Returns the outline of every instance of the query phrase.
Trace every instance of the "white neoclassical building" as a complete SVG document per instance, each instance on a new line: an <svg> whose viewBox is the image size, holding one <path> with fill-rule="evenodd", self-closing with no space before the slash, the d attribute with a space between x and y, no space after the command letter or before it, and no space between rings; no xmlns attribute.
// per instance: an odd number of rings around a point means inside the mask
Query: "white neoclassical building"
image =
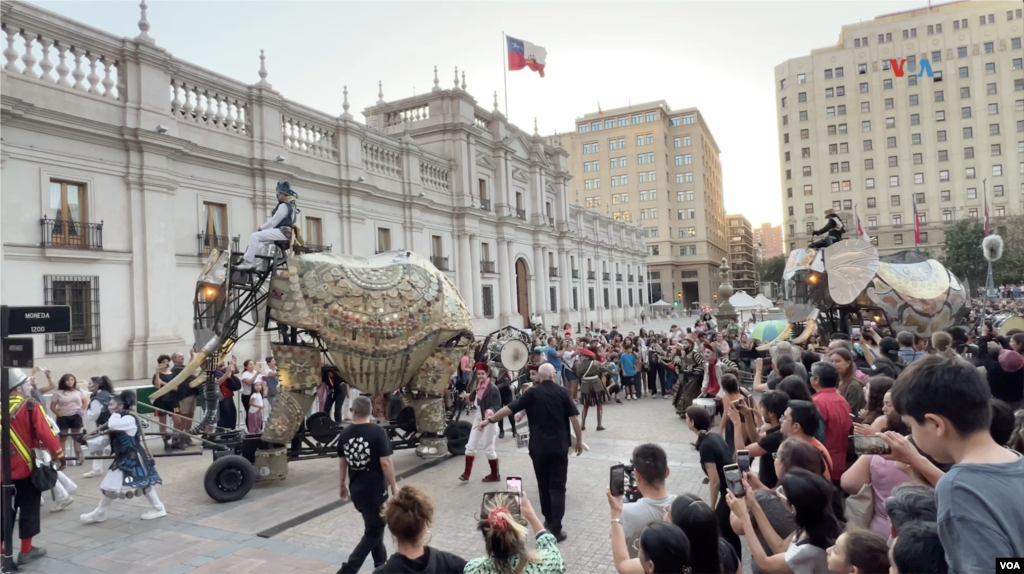
<svg viewBox="0 0 1024 574"><path fill-rule="evenodd" d="M300 195L301 229L307 241L336 253L363 255L404 248L430 257L439 268L448 271L473 313L478 334L508 324L522 326L531 314L541 314L546 325L561 323L606 325L638 317L646 299L643 230L568 203L566 153L558 141L521 131L496 109L483 108L466 90L465 80L440 82L428 93L396 101L379 100L357 123L347 107L339 117L302 106L274 90L262 61L257 83L240 82L174 57L150 37L144 13L137 38L118 37L22 2L5 2L1 10L5 44L0 93L3 128L0 151L2 267L2 302L8 305L70 304L73 312L73 333L37 337L37 362L54 371L134 380L151 376L157 354L185 350L191 342L193 284L211 246L236 248L275 207L275 182L286 179ZM238 358L261 357L268 352L266 336L250 336L237 347Z"/></svg>

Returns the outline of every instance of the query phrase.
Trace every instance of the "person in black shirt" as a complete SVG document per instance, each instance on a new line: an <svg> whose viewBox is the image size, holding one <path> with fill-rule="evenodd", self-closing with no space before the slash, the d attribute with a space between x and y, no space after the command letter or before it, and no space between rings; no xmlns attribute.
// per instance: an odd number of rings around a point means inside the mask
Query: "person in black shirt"
<svg viewBox="0 0 1024 574"><path fill-rule="evenodd" d="M578 411L567 390L554 382L556 375L554 367L546 363L538 368L540 382L510 404L479 423L480 429L508 415L526 411L530 433L529 451L537 479L542 512L545 517L545 526L560 542L566 539L566 534L562 529L562 519L564 515L568 460L568 453L571 445L570 424L576 436L575 452L578 456L583 450L582 432L578 418Z"/></svg>
<svg viewBox="0 0 1024 574"><path fill-rule="evenodd" d="M726 501L727 483L725 478L724 467L733 463L733 454L720 434L709 432L712 424L711 416L702 406L691 406L686 412L687 424L698 437L696 446L700 454L700 463L709 480L709 489L710 505L715 511L722 537L732 545L738 556L742 556L742 543L730 525L730 509Z"/></svg>
<svg viewBox="0 0 1024 574"><path fill-rule="evenodd" d="M781 424L780 420L788 407L789 399L788 395L781 391L769 391L762 396L759 406L762 418L770 427L762 438L758 433L753 414L745 404L740 404L738 414L742 416L745 424L741 425L735 424L735 444L748 451L751 457L760 456L758 475L762 483L769 488L777 486L778 479L776 475L773 457L785 438L781 432Z"/></svg>
<svg viewBox="0 0 1024 574"><path fill-rule="evenodd" d="M368 554L372 554L374 568L379 567L386 561L387 556L383 540L385 524L381 514L381 507L388 498L388 486L392 494L398 491L391 456L391 446L385 431L377 425L369 423L371 403L368 397L358 397L353 401L352 410L353 424L343 429L338 442L338 452L340 472L340 499L351 500L355 508L363 516L364 530L362 538L340 569L338 574L354 574L359 571Z"/></svg>

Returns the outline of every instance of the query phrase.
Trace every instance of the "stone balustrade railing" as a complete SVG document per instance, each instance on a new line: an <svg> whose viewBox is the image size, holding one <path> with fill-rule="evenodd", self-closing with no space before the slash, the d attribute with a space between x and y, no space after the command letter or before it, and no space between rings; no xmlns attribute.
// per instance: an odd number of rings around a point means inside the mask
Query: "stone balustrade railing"
<svg viewBox="0 0 1024 574"><path fill-rule="evenodd" d="M446 193L450 193L450 168L422 160L420 162L420 176L422 185L432 190Z"/></svg>
<svg viewBox="0 0 1024 574"><path fill-rule="evenodd" d="M282 134L284 146L294 151L325 159L334 160L338 158L337 147L337 122L335 118L297 103L288 101L282 111Z"/></svg>
<svg viewBox="0 0 1024 574"><path fill-rule="evenodd" d="M232 94L202 87L197 83L172 76L170 87L171 100L170 104L172 117L179 121L193 122L200 125L222 130L235 134L248 136L253 132L247 97L243 95Z"/></svg>
<svg viewBox="0 0 1024 574"><path fill-rule="evenodd" d="M15 9L4 4L1 27L5 40L3 69L9 74L104 98L124 100L124 82L120 73L121 63L115 55L121 53L122 38L76 23L66 26L45 18L37 18L20 5Z"/></svg>
<svg viewBox="0 0 1024 574"><path fill-rule="evenodd" d="M388 112L385 117L385 127L397 126L402 125L406 122L414 122L429 119L429 107L426 103L405 109Z"/></svg>
<svg viewBox="0 0 1024 574"><path fill-rule="evenodd" d="M361 144L362 167L368 172L395 179L402 179L403 173L402 152L394 141L375 132L366 131Z"/></svg>

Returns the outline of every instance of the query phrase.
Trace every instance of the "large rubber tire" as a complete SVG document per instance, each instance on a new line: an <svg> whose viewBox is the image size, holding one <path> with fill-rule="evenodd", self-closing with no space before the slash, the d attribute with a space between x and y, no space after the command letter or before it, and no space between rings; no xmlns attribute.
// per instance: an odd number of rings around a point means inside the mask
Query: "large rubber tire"
<svg viewBox="0 0 1024 574"><path fill-rule="evenodd" d="M472 423L464 420L450 422L445 429L444 435L447 440L448 449L451 455L461 456L465 454L466 448L472 428Z"/></svg>
<svg viewBox="0 0 1024 574"><path fill-rule="evenodd" d="M207 470L204 477L204 487L208 495L214 500L221 503L237 501L245 497L252 488L255 482L255 470L252 464L242 456L232 454L216 459Z"/></svg>

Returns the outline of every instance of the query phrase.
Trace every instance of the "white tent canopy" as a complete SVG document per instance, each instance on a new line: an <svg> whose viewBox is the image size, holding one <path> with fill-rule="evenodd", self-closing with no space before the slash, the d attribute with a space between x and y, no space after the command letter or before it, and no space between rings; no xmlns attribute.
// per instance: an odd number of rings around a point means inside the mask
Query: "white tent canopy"
<svg viewBox="0 0 1024 574"><path fill-rule="evenodd" d="M761 308L763 306L757 300L743 292L739 292L730 297L729 302L737 311L744 310L748 310Z"/></svg>
<svg viewBox="0 0 1024 574"><path fill-rule="evenodd" d="M658 301L650 305L650 306L655 308L666 307L672 307L672 305L666 302L662 299Z"/></svg>
<svg viewBox="0 0 1024 574"><path fill-rule="evenodd" d="M774 303L763 294L758 294L755 299L761 306L761 308L770 308L774 307Z"/></svg>

